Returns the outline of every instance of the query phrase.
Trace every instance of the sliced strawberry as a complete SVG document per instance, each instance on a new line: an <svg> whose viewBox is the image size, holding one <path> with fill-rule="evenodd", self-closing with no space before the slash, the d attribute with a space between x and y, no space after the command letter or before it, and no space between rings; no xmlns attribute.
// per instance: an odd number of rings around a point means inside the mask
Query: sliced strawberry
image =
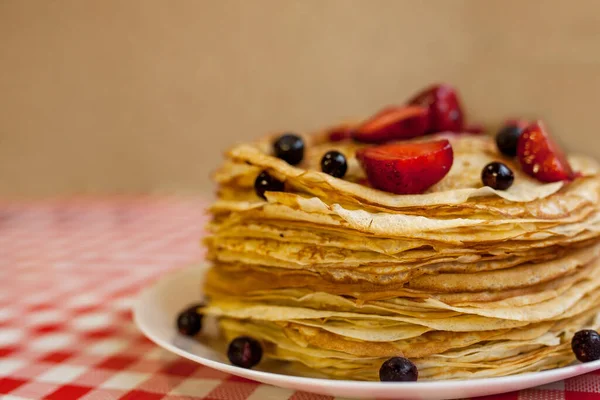
<svg viewBox="0 0 600 400"><path fill-rule="evenodd" d="M484 133L486 130L485 126L481 124L471 124L466 126L461 130L466 133L479 134Z"/></svg>
<svg viewBox="0 0 600 400"><path fill-rule="evenodd" d="M449 171L453 163L453 152L452 147L448 140L444 139L429 142L390 144L373 147L364 148L358 151L356 156L365 171L369 181L372 186L381 190L398 194L415 194L422 193L430 187L441 180Z"/></svg>
<svg viewBox="0 0 600 400"><path fill-rule="evenodd" d="M328 137L329 141L336 142L342 141L348 139L352 138L352 127L348 125L340 125L330 129L328 133Z"/></svg>
<svg viewBox="0 0 600 400"><path fill-rule="evenodd" d="M558 145L552 140L541 121L538 121L526 127L518 140L517 147L517 155L523 171L529 175L543 182L553 182L567 180L571 180L576 177L565 155Z"/></svg>
<svg viewBox="0 0 600 400"><path fill-rule="evenodd" d="M464 129L464 116L457 93L453 87L443 84L438 84L424 90L411 99L407 104L416 105L429 108L430 114L430 120L428 133L445 131L460 132Z"/></svg>
<svg viewBox="0 0 600 400"><path fill-rule="evenodd" d="M405 107L389 107L384 109L360 125L353 133L353 138L359 141L367 143L381 143L392 140L412 138L424 134L428 128L429 116L429 112L427 108L415 106L407 106Z"/></svg>

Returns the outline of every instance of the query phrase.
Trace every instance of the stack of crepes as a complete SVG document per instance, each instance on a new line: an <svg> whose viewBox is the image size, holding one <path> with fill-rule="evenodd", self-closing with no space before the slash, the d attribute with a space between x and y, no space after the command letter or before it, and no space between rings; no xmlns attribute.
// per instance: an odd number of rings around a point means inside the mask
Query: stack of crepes
<svg viewBox="0 0 600 400"><path fill-rule="evenodd" d="M206 242L212 265L204 285L208 302L202 313L217 316L222 330L228 340L243 334L261 340L267 358L290 361L300 373L317 373L340 379L377 380L380 366L389 357L404 356L419 368L419 380L491 377L554 368L576 360L570 348L571 335L583 328L598 328L597 307L600 302L600 229L598 164L588 158L570 155L569 160L580 176L572 182L542 183L522 173L516 161L501 156L491 136L464 134L437 134L426 139L448 138L453 146L454 162L448 175L422 195L397 195L370 188L354 154L362 145L351 141L329 142L324 134L305 135L306 150L303 162L295 167L272 155L272 136L256 143L237 146L226 153L226 161L215 174L219 197L210 209L212 217ZM481 186L481 169L491 161L502 161L514 171L514 185L504 192ZM339 150L348 158L349 171L342 180L320 172L320 159L329 150ZM262 170L285 182L285 192L266 192L266 202L255 193L253 183Z"/></svg>

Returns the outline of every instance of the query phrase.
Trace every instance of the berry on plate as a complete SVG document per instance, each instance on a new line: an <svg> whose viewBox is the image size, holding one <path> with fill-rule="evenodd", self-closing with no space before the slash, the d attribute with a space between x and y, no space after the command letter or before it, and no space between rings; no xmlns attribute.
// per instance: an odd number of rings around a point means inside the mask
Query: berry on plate
<svg viewBox="0 0 600 400"><path fill-rule="evenodd" d="M402 357L393 357L383 363L379 371L380 382L381 381L404 382L417 381L418 377L418 370L414 363L407 359Z"/></svg>
<svg viewBox="0 0 600 400"><path fill-rule="evenodd" d="M241 336L234 339L229 345L227 352L227 356L232 364L244 368L251 368L259 363L262 357L263 351L259 342L253 338L246 336Z"/></svg>
<svg viewBox="0 0 600 400"><path fill-rule="evenodd" d="M594 361L600 359L600 335L595 330L580 330L573 336L571 344L572 350L579 361L584 362Z"/></svg>
<svg viewBox="0 0 600 400"><path fill-rule="evenodd" d="M197 309L203 306L203 304L198 304L189 307L178 315L177 322L177 328L180 333L186 336L195 336L201 330L202 326L202 315L197 312Z"/></svg>

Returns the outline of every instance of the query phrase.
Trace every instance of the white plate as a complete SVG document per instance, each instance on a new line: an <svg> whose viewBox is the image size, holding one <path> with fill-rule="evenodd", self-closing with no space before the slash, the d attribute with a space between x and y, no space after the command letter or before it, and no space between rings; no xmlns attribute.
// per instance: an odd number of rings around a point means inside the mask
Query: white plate
<svg viewBox="0 0 600 400"><path fill-rule="evenodd" d="M495 378L487 378L457 381L429 381L408 383L347 381L302 377L286 374L286 364L272 361L261 363L259 368L251 370L230 365L225 354L226 345L216 338L216 328L213 326L203 327L207 339L203 343L180 335L175 328L176 316L183 308L202 299L201 285L206 266L197 266L192 268L182 270L164 278L145 290L140 294L134 307L134 318L137 325L147 337L162 347L181 356L217 370L261 382L285 388L317 393L325 395L356 398L401 399L451 399L489 395L519 390L554 382L600 369L600 361L574 365L547 371Z"/></svg>

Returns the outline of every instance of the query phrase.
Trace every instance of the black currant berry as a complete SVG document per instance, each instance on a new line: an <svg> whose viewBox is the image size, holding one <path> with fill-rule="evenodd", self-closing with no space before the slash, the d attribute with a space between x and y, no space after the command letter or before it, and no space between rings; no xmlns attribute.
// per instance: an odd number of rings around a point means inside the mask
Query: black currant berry
<svg viewBox="0 0 600 400"><path fill-rule="evenodd" d="M234 339L230 344L228 348L227 355L231 363L234 365L245 368L251 368L260 362L263 352L261 345L257 340L247 336L241 336Z"/></svg>

